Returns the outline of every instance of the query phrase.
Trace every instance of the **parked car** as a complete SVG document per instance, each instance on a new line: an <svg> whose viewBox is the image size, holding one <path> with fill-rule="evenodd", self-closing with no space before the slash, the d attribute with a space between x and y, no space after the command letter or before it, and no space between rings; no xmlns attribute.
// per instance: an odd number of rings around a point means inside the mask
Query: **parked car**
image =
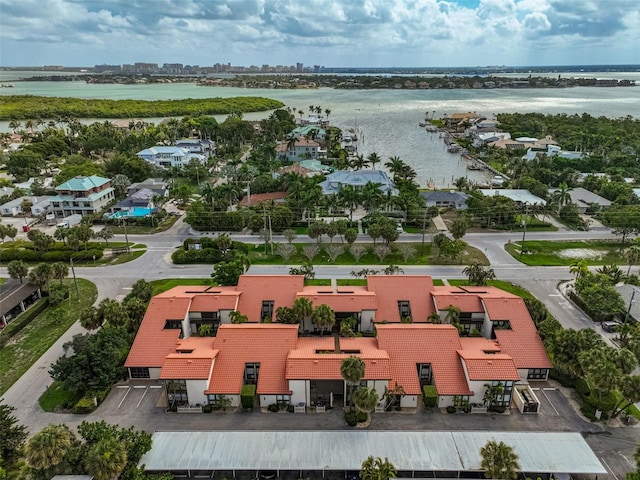
<svg viewBox="0 0 640 480"><path fill-rule="evenodd" d="M601 323L601 327L604 331L609 332L615 332L620 324L618 322L612 321L604 321L602 322Z"/></svg>

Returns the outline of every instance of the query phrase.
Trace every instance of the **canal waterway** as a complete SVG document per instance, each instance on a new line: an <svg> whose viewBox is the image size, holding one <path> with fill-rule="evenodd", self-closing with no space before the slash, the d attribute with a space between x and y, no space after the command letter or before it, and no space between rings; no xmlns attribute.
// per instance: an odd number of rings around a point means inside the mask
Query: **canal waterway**
<svg viewBox="0 0 640 480"><path fill-rule="evenodd" d="M0 103L2 95L17 95L24 94L62 97L154 100L169 99L249 96L261 96L280 100L287 106L307 112L310 104L331 110L330 122L343 129L355 129L359 132L358 152L365 155L375 152L385 161L392 156L398 156L415 169L418 175L417 180L423 189L431 180L439 188L450 188L457 177L466 176L472 181L485 182L494 174L480 171L468 171L466 167L468 163L457 154L447 152L444 143L436 133L429 133L419 126L427 112L438 117L456 112L475 112L487 116L505 112L527 112L579 114L585 112L595 116L619 117L628 115L640 117L640 87L617 87L613 88L579 87L564 89L502 89L480 90L465 89L399 90L337 90L326 88L302 90L249 89L225 87L203 87L190 83L156 84L150 85L88 84L83 81L71 82L14 82L14 88L0 88ZM615 78L640 80L640 73L616 73ZM9 82L16 78L16 72L0 72L0 82ZM264 118L269 112L246 114L248 120ZM0 131L9 131L8 122L0 122ZM589 76L601 78L611 75L596 73ZM23 77L30 76L30 72L17 72ZM221 122L225 116L217 116ZM157 122L161 119L146 119Z"/></svg>

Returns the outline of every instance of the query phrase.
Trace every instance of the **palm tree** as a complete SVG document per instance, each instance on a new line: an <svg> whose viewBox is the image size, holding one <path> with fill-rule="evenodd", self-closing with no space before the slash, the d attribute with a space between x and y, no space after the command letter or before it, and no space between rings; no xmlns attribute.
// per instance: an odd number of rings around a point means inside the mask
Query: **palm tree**
<svg viewBox="0 0 640 480"><path fill-rule="evenodd" d="M360 193L354 186L350 185L344 185L337 194L340 202L343 207L350 211L350 221L353 221L353 213L360 203Z"/></svg>
<svg viewBox="0 0 640 480"><path fill-rule="evenodd" d="M463 274L467 275L470 285L482 286L487 285L488 281L495 279L495 273L493 269L489 267L485 267L478 262L474 262L463 269Z"/></svg>
<svg viewBox="0 0 640 480"><path fill-rule="evenodd" d="M28 276L28 265L24 261L20 260L12 260L7 266L7 271L10 277L14 279L19 279L21 284L23 283L23 279Z"/></svg>
<svg viewBox="0 0 640 480"><path fill-rule="evenodd" d="M325 109L324 112L327 118L328 121L329 119L329 117L331 113L331 110L329 109Z"/></svg>
<svg viewBox="0 0 640 480"><path fill-rule="evenodd" d="M377 153L373 152L374 153L369 154L367 158L367 159L371 165L373 170L377 169L376 168L376 164L381 162L382 159L381 159Z"/></svg>
<svg viewBox="0 0 640 480"><path fill-rule="evenodd" d="M321 332L330 331L335 324L335 312L329 306L325 304L318 305L313 311L312 316L313 323Z"/></svg>
<svg viewBox="0 0 640 480"><path fill-rule="evenodd" d="M385 167L387 167L392 175L395 176L406 166L405 162L400 159L400 158L396 156L391 156L393 157L389 157L389 161L385 163Z"/></svg>
<svg viewBox="0 0 640 480"><path fill-rule="evenodd" d="M369 415L375 408L378 403L379 399L377 392L375 388L369 388L361 386L356 389L352 392L352 400L355 407L358 411L363 412L367 414L367 420L369 419Z"/></svg>
<svg viewBox="0 0 640 480"><path fill-rule="evenodd" d="M61 262L54 262L51 266L52 277L59 280L61 285L63 278L67 277L69 273L69 268L65 263Z"/></svg>
<svg viewBox="0 0 640 480"><path fill-rule="evenodd" d="M118 478L127 464L127 453L124 444L113 438L106 438L93 445L87 453L84 462L86 470L89 475L93 476L94 480L112 480Z"/></svg>
<svg viewBox="0 0 640 480"><path fill-rule="evenodd" d="M368 160L362 155L360 154L361 155L356 155L356 157L352 160L351 165L351 167L355 170L360 170L366 168L369 164Z"/></svg>
<svg viewBox="0 0 640 480"><path fill-rule="evenodd" d="M626 272L627 278L630 274L630 271L632 266L636 264L640 261L640 243L635 240L632 245L628 248L626 253L626 257L629 263L627 273Z"/></svg>
<svg viewBox="0 0 640 480"><path fill-rule="evenodd" d="M391 478L396 478L397 474L397 469L386 457L384 460L379 457L370 456L365 460L363 462L359 474L360 480L387 480Z"/></svg>
<svg viewBox="0 0 640 480"><path fill-rule="evenodd" d="M620 400L615 407L612 416L615 417L634 403L640 401L640 375L625 375L620 382L619 389L622 395Z"/></svg>
<svg viewBox="0 0 640 480"><path fill-rule="evenodd" d="M41 263L32 268L28 276L29 283L30 283L39 287L45 287L49 281L52 275L52 271L50 265L46 263Z"/></svg>
<svg viewBox="0 0 640 480"><path fill-rule="evenodd" d="M558 216L560 213L560 211L564 205L571 203L571 198L570 193L573 189L569 187L566 183L562 182L559 186L558 189L554 192L553 197L557 201L558 205Z"/></svg>
<svg viewBox="0 0 640 480"><path fill-rule="evenodd" d="M103 321L103 316L98 314L97 310L94 306L89 306L82 310L80 313L79 321L82 327L88 330L93 330L98 328L102 325Z"/></svg>
<svg viewBox="0 0 640 480"><path fill-rule="evenodd" d="M365 362L360 358L353 355L342 360L340 368L340 372L343 379L347 384L348 389L347 396L349 398L351 397L350 393L354 386L358 385L364 376L365 372Z"/></svg>
<svg viewBox="0 0 640 480"><path fill-rule="evenodd" d="M517 478L520 467L518 460L518 455L514 452L512 447L503 442L489 441L479 450L482 457L480 466L485 472L485 477L491 479L514 480Z"/></svg>
<svg viewBox="0 0 640 480"><path fill-rule="evenodd" d="M313 313L313 306L311 301L306 297L299 297L294 301L293 308L294 316L299 319L299 323L303 324L302 323L307 320L310 319Z"/></svg>
<svg viewBox="0 0 640 480"><path fill-rule="evenodd" d="M67 425L61 424L57 425L51 424L44 428L30 439L27 445L25 454L28 464L35 469L42 470L52 467L61 463L75 441L75 437Z"/></svg>
<svg viewBox="0 0 640 480"><path fill-rule="evenodd" d="M436 311L434 311L427 317L428 321L434 324L440 324L442 320L438 312Z"/></svg>
<svg viewBox="0 0 640 480"><path fill-rule="evenodd" d="M582 259L576 260L570 265L570 273L575 274L576 276L576 280L580 279L581 277L585 275L589 272L588 268L588 264L586 259Z"/></svg>
<svg viewBox="0 0 640 480"><path fill-rule="evenodd" d="M384 201L384 195L380 189L381 184L376 182L367 182L360 193L361 200L364 208L368 213L376 211L380 208Z"/></svg>
<svg viewBox="0 0 640 480"><path fill-rule="evenodd" d="M461 311L458 307L453 305L449 305L446 309L447 313L445 317L445 323L451 324L455 324L459 322Z"/></svg>

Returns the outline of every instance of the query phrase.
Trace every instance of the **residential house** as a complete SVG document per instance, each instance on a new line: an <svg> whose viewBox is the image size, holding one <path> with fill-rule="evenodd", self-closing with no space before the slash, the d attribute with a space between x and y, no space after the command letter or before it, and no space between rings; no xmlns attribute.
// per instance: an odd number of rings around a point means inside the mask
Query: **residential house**
<svg viewBox="0 0 640 480"><path fill-rule="evenodd" d="M171 400L186 404L218 404L224 400L237 407L243 384L256 384L260 405L291 404L306 408L339 405L349 400L350 390L340 375L340 364L345 357L358 356L366 365L362 384L375 389L381 397L386 389L402 386L406 394L397 400L399 408L417 408L424 384L436 386L439 407L481 405L487 387L500 385L502 389L496 404L509 407L515 386L547 378L551 364L522 298L493 287L436 287L427 275L385 276L368 276L366 286L304 286L303 276L277 275L242 275L237 286L219 287L195 286L176 287L152 298L125 364L131 378L146 378L164 381ZM351 338L318 335L313 323L305 317L299 325L273 324L278 307L292 307L297 298L308 298L314 307L322 304L329 305L336 314L336 333L342 320L352 318L356 320L355 329L366 336ZM249 323L233 325L230 315L234 310L248 316ZM197 335L203 325L210 325L214 337ZM455 327L449 313L453 306L460 310ZM440 324L429 323L438 317ZM414 323L402 323L408 317Z"/></svg>
<svg viewBox="0 0 640 480"><path fill-rule="evenodd" d="M207 158L203 155L195 153L191 153L188 149L175 146L161 146L159 145L142 150L136 153L136 155L152 164L162 168L179 167L185 166L192 161L196 161L204 164Z"/></svg>
<svg viewBox="0 0 640 480"><path fill-rule="evenodd" d="M285 201L287 196L287 192L271 192L269 193L257 194L253 194L245 196L241 199L238 205L243 207L250 206L256 206L262 203L268 203L273 202L277 204L283 204Z"/></svg>
<svg viewBox="0 0 640 480"><path fill-rule="evenodd" d="M129 195L124 199L116 203L111 209L112 212L123 211L132 211L138 208L152 210L155 208L154 200L155 194L152 190L144 188Z"/></svg>
<svg viewBox="0 0 640 480"><path fill-rule="evenodd" d="M525 144L510 138L501 138L500 140L494 141L489 143L488 145L498 148L505 149L514 149L512 150L524 149L526 148Z"/></svg>
<svg viewBox="0 0 640 480"><path fill-rule="evenodd" d="M503 196L511 199L521 206L532 205L546 205L546 201L538 196L531 194L528 190L522 189L480 189L479 191L485 196Z"/></svg>
<svg viewBox="0 0 640 480"><path fill-rule="evenodd" d="M56 217L64 217L73 214L87 215L97 213L104 209L115 197L114 188L112 187L109 179L93 175L88 177L78 176L67 181L55 188L57 196L51 198L51 208Z"/></svg>
<svg viewBox="0 0 640 480"><path fill-rule="evenodd" d="M395 187L392 180L385 171L379 170L338 170L327 175L325 180L319 183L325 195L338 193L344 185L350 185L359 190L369 183L379 183L381 191L385 193L389 192L392 195L397 195L398 191Z"/></svg>
<svg viewBox="0 0 640 480"><path fill-rule="evenodd" d="M568 191L572 203L576 205L580 213L583 214L590 210L600 210L605 209L612 205L612 202L582 187L577 187ZM551 195L557 191L557 188L552 188L548 190Z"/></svg>
<svg viewBox="0 0 640 480"><path fill-rule="evenodd" d="M181 139L174 142L174 146L187 150L188 152L201 155L205 157L212 155L215 149L215 145L213 141L206 139L188 138L186 139Z"/></svg>
<svg viewBox="0 0 640 480"><path fill-rule="evenodd" d="M0 205L0 215L5 216L17 216L24 215L39 216L46 213L50 210L51 200L55 197L49 196L40 196L40 197L30 195L20 197ZM26 205L30 205L27 210L23 209Z"/></svg>
<svg viewBox="0 0 640 480"><path fill-rule="evenodd" d="M326 155L326 151L321 149L319 143L305 138L297 138L294 143L290 143L284 142L276 146L276 153L279 158L289 161L299 161L309 159L315 159L322 158Z"/></svg>
<svg viewBox="0 0 640 480"><path fill-rule="evenodd" d="M322 174L321 173L311 169L304 167L298 163L294 163L286 166L279 169L276 175L277 176L283 175L288 173L292 173L304 177L311 177Z"/></svg>
<svg viewBox="0 0 640 480"><path fill-rule="evenodd" d="M322 141L326 135L326 130L318 126L312 125L307 125L303 126L297 127L289 133L299 139L305 138L306 139Z"/></svg>
<svg viewBox="0 0 640 480"><path fill-rule="evenodd" d="M150 178L140 182L134 183L130 185L127 189L127 195L129 196L140 190L145 189L151 190L154 194L156 196L165 198L169 196L169 192L168 183L160 179L154 178Z"/></svg>
<svg viewBox="0 0 640 480"><path fill-rule="evenodd" d="M419 193L425 200L426 207L450 208L454 208L457 210L463 210L467 209L467 200L469 195L463 192L455 191L428 191Z"/></svg>

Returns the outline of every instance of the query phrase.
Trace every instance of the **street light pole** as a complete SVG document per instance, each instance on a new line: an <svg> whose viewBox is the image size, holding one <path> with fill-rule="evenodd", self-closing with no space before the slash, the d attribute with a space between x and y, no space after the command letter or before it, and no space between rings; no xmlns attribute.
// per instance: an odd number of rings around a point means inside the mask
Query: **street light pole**
<svg viewBox="0 0 640 480"><path fill-rule="evenodd" d="M525 252L526 251L525 246L525 240L527 223L526 220L523 220L522 224L523 228L523 232L521 248L521 254L522 256Z"/></svg>

